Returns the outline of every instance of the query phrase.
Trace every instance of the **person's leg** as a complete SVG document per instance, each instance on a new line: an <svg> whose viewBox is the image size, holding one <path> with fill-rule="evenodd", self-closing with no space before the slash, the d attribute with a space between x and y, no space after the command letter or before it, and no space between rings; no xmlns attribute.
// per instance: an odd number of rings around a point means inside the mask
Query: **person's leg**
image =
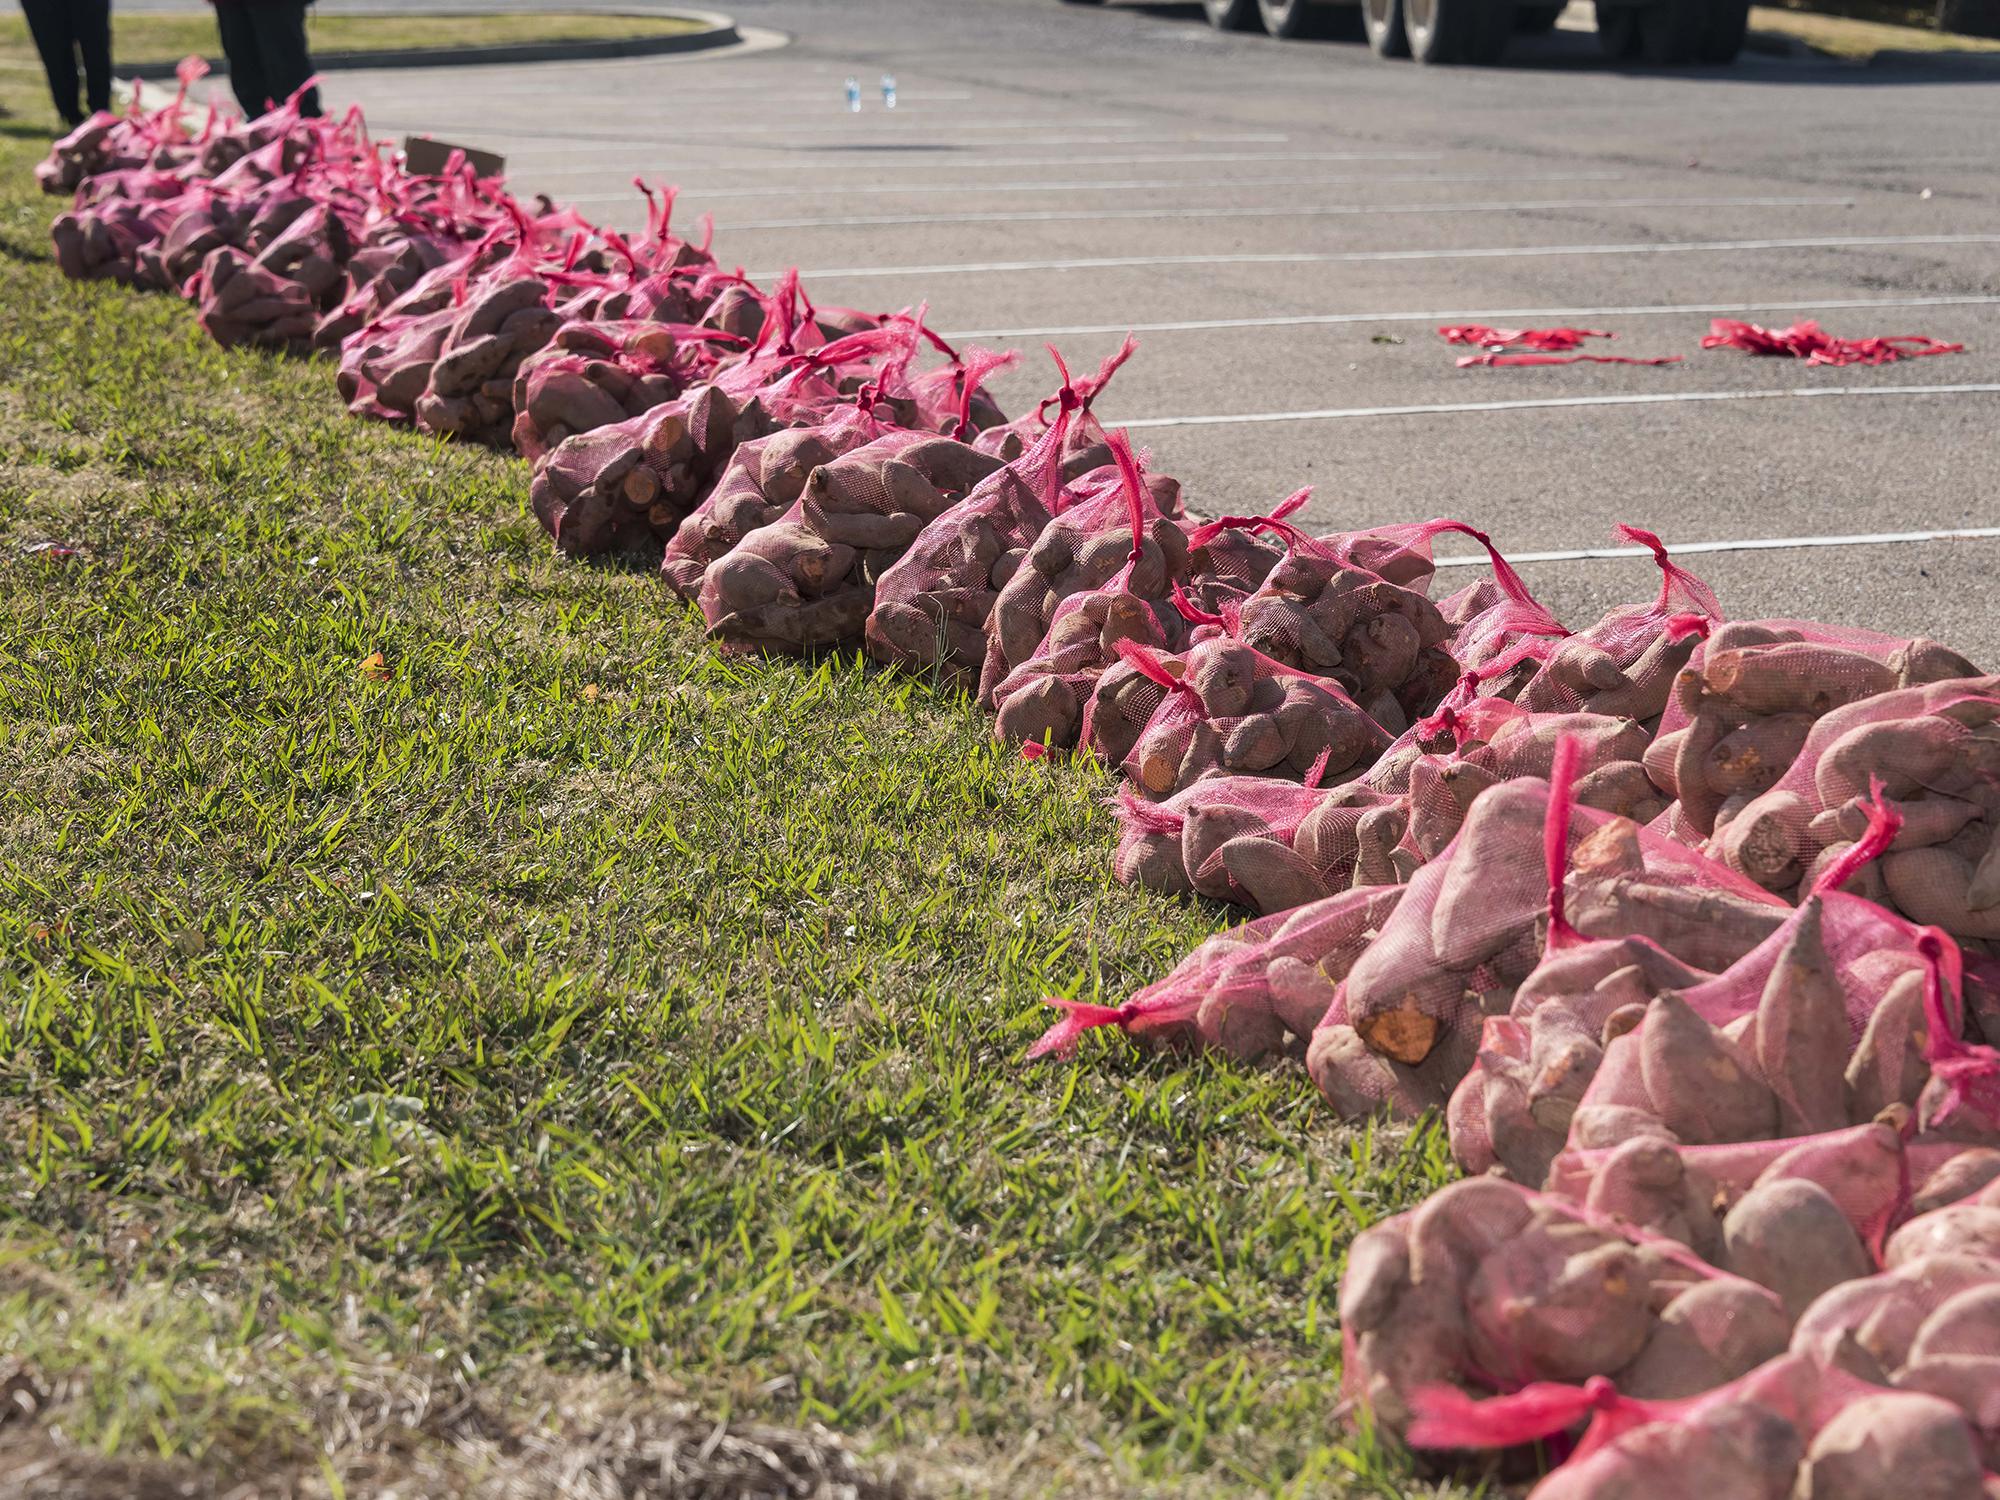
<svg viewBox="0 0 2000 1500"><path fill-rule="evenodd" d="M254 4L224 4L215 6L218 32L228 71L231 89L246 116L254 118L266 112L269 87L262 60L255 17L260 7Z"/></svg>
<svg viewBox="0 0 2000 1500"><path fill-rule="evenodd" d="M23 0L28 26L44 68L53 101L64 122L72 128L82 122L83 115L78 96L78 76L69 6L71 0Z"/></svg>
<svg viewBox="0 0 2000 1500"><path fill-rule="evenodd" d="M274 102L281 104L313 75L306 33L306 5L303 0L284 0L284 3L263 3L252 7L257 17L261 57ZM320 113L318 90L314 87L301 99L301 113L308 117L318 117Z"/></svg>
<svg viewBox="0 0 2000 1500"><path fill-rule="evenodd" d="M111 0L75 0L77 42L81 53L88 109L94 113L111 109Z"/></svg>

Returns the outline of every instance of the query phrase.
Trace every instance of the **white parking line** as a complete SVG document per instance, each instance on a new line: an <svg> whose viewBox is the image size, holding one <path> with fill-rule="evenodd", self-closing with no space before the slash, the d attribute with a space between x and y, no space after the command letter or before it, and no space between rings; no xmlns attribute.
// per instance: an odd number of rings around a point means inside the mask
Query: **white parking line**
<svg viewBox="0 0 2000 1500"><path fill-rule="evenodd" d="M1943 540L2000 538L2000 526L1920 531L1777 538L1753 538L1671 543L1669 551L1676 557L1693 554L1917 543ZM1644 548L1585 548L1537 552L1507 553L1508 562L1516 564L1650 558L1653 552ZM1434 567L1490 566L1488 554L1435 556Z"/></svg>
<svg viewBox="0 0 2000 1500"><path fill-rule="evenodd" d="M684 199L691 202L726 199L943 194L960 195L1017 193L1100 192L1198 188L1304 187L1391 184L1448 184L1504 182L1616 182L1629 180L1628 174L1616 172L1533 172L1497 171L1480 173L1348 174L1322 177L1214 178L1165 178L1098 181L1039 181L1004 183L858 184L817 182L770 187L711 189L679 184ZM631 196L629 189L623 193L569 194L564 201L575 203L622 201ZM626 175L613 168L601 175Z"/></svg>
<svg viewBox="0 0 2000 1500"><path fill-rule="evenodd" d="M926 225L1180 219L1303 218L1546 211L1581 209L1803 207L1853 207L1857 201L1850 197L1676 197L1371 204L1295 207L1191 207L1180 205L1138 209L998 211L931 215L902 215L718 221L718 228L729 232Z"/></svg>
<svg viewBox="0 0 2000 1500"><path fill-rule="evenodd" d="M1688 391L1548 397L1486 401L1248 413L1119 419L1105 418L1106 426L1136 429L1257 424L1421 415L1448 415L1540 409L1652 405L1685 402L1977 394L2000 394L2000 383L1967 383L1961 384L1869 386L1828 386L1695 392Z"/></svg>
<svg viewBox="0 0 2000 1500"><path fill-rule="evenodd" d="M661 126L669 139L654 147L633 137L647 127L645 121L634 121L631 131L614 137L585 132L549 132L571 148L567 153L549 152L555 158L587 155L600 160L607 148L671 149L672 143L691 136L722 136L722 141L704 141L704 150L727 149L737 143L744 150L805 149L828 153L898 149L968 151L981 142L940 141L927 139L865 140L842 146L823 146L808 137L853 135L891 117L883 113L872 117L850 117L847 122L817 129L783 121L764 127L727 125L692 127L675 124ZM1269 131L1216 134L1148 135L1142 139L1170 143L1285 143L1290 136ZM1026 133L1074 129L1072 122L1045 123L1019 120L994 122L952 121L951 130L972 130L984 137L1000 130ZM415 131L449 136L486 129L486 122L454 122L371 121L383 133ZM1135 145L1133 136L1057 135L1022 143L1040 147L1067 145ZM762 129L788 133L786 140L745 140ZM991 159L968 155L959 159L984 167L997 164ZM491 148L512 160L514 155L502 146ZM1142 128L1136 124L1119 124L1115 128L1134 130Z"/></svg>
<svg viewBox="0 0 2000 1500"><path fill-rule="evenodd" d="M1050 271L1242 264L1312 264L1390 261L1735 252L1808 248L1831 248L2000 243L2000 234L1910 236L1842 236L1694 242L1648 242L1609 244L1292 253L1109 257L1054 260L825 268L800 272L808 280L847 279ZM757 279L776 276L778 271L768 270L751 273Z"/></svg>
<svg viewBox="0 0 2000 1500"><path fill-rule="evenodd" d="M1214 319L943 331L939 336L952 340L1028 338L1038 339L1065 336L1367 324L1390 322L1431 322L1513 320L1560 321L1583 317L1597 317L1908 308L2000 304L2000 295L1969 294L1887 298L1824 299L1803 301L1665 304L1555 308L1516 308L1314 314L1230 319Z"/></svg>
<svg viewBox="0 0 2000 1500"><path fill-rule="evenodd" d="M1303 153L1293 152L1211 152L1105 156L999 157L970 156L955 158L958 163L979 168L1060 167L1186 163L1417 161L1443 160L1449 153L1430 151L1398 151L1386 152ZM781 171L804 172L814 170L815 161L730 162L726 169L733 174L748 171ZM617 146L635 154L670 150L672 143L652 144L627 137L600 144ZM577 147L567 147L547 153L561 160L588 154L594 163L602 163L607 153L601 149L587 151ZM502 143L489 146L512 162L538 153L531 150L510 150ZM605 172L631 171L631 167L603 166ZM1152 137L1157 140L1183 140L1188 138Z"/></svg>

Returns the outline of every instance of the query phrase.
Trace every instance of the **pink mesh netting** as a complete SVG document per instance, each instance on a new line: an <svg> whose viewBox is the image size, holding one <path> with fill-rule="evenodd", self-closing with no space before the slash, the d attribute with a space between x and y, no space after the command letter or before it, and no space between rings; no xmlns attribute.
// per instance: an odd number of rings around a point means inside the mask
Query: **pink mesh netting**
<svg viewBox="0 0 2000 1500"><path fill-rule="evenodd" d="M1063 463L1072 426L1087 423L1090 404L1137 346L1129 339L1089 378L1073 381L1052 347L1062 381L1054 399L1058 414L1027 451L992 474L925 530L908 552L881 575L866 632L867 650L879 662L934 672L961 686L975 686L987 652L987 623L1006 584L1016 575L1044 530L1078 495L1064 484ZM960 437L969 436L969 421L960 424Z"/></svg>

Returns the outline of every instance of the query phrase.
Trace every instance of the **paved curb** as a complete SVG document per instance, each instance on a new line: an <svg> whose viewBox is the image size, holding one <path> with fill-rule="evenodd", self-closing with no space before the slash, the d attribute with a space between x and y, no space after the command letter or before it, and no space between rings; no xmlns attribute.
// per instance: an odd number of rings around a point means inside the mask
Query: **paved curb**
<svg viewBox="0 0 2000 1500"><path fill-rule="evenodd" d="M737 44L743 40L732 18L713 12L682 11L678 12L645 12L645 16L678 15L707 22L705 29L663 35L444 48L314 53L312 60L316 72L374 69L471 66L613 59L703 51ZM116 69L121 77L152 81L173 80L178 63L144 63ZM226 63L220 57L207 59L211 76L227 77ZM641 19L638 13L607 10L587 14L625 14ZM476 14L462 18L476 22Z"/></svg>

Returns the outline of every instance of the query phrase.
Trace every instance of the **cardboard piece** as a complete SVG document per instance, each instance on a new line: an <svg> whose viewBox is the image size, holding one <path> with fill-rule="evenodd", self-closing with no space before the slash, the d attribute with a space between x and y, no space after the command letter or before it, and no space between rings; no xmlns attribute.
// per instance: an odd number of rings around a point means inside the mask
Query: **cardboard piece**
<svg viewBox="0 0 2000 1500"><path fill-rule="evenodd" d="M477 175L483 178L502 175L505 167L504 158L494 153L436 140L427 136L410 136L405 138L403 145L406 167L410 172L421 175L435 175L442 172L453 152L461 150Z"/></svg>

